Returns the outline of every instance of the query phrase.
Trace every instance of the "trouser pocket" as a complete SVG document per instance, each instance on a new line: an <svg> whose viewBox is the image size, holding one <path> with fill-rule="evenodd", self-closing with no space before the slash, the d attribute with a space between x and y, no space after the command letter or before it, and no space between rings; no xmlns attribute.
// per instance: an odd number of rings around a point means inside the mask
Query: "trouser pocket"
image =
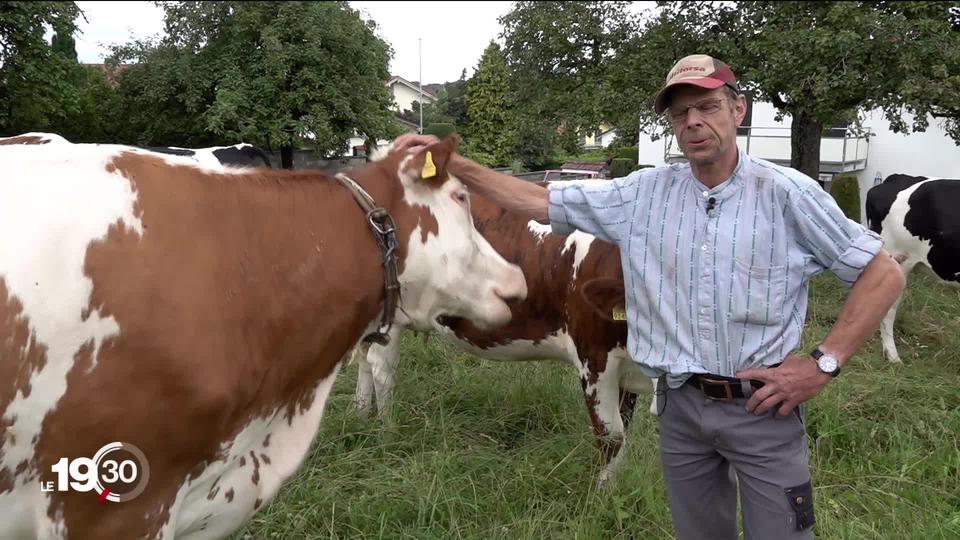
<svg viewBox="0 0 960 540"><path fill-rule="evenodd" d="M814 526L815 520L812 490L812 483L809 481L803 484L785 489L785 493L791 507L795 515L796 530L802 530Z"/></svg>

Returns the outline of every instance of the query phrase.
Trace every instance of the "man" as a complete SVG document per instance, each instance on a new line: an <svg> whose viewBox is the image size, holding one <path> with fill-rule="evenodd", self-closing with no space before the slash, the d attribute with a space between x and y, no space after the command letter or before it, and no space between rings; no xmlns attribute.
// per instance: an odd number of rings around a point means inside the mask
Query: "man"
<svg viewBox="0 0 960 540"><path fill-rule="evenodd" d="M559 183L547 189L489 170L459 156L449 169L471 187L506 208L538 220L549 220L555 232L565 234L578 229L619 245L623 265L630 354L645 372L670 388L659 400L660 450L664 479L678 539L736 539L736 486L728 473L731 466L739 479L745 538L750 539L813 538L814 515L803 413L799 405L812 398L833 379L873 331L904 286L904 277L877 235L846 218L830 196L814 180L798 172L746 155L736 145L736 130L747 109L734 74L725 63L705 55L691 55L674 64L654 102L655 112L666 114L688 163L643 170L603 184ZM821 344L797 354L808 301L808 279L827 269L852 288L835 324ZM398 146L414 148L432 139L409 135L397 141Z"/></svg>

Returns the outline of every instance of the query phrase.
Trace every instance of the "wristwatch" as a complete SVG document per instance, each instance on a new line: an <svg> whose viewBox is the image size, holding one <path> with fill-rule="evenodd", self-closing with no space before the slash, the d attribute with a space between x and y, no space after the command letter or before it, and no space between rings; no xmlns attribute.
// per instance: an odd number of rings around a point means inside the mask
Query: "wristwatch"
<svg viewBox="0 0 960 540"><path fill-rule="evenodd" d="M820 371L824 372L832 377L836 377L840 372L840 368L838 360L833 356L822 351L817 347L809 354L816 362Z"/></svg>

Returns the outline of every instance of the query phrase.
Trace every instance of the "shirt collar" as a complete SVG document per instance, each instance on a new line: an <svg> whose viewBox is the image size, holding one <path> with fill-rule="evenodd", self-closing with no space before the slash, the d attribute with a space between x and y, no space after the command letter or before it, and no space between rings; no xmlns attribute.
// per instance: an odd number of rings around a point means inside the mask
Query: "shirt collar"
<svg viewBox="0 0 960 540"><path fill-rule="evenodd" d="M738 160L737 165L730 177L720 184L713 188L708 188L692 175L692 169L689 170L690 177L697 192L706 197L710 197L719 201L727 198L735 194L740 188L749 174L750 166L749 158L743 150L738 147Z"/></svg>

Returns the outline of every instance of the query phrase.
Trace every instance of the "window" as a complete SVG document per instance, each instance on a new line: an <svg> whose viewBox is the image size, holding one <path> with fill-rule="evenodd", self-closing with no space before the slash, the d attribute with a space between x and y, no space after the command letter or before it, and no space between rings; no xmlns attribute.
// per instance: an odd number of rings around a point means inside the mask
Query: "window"
<svg viewBox="0 0 960 540"><path fill-rule="evenodd" d="M849 126L849 123L845 121L841 121L828 128L824 129L822 137L825 138L844 138L846 134L847 127Z"/></svg>

